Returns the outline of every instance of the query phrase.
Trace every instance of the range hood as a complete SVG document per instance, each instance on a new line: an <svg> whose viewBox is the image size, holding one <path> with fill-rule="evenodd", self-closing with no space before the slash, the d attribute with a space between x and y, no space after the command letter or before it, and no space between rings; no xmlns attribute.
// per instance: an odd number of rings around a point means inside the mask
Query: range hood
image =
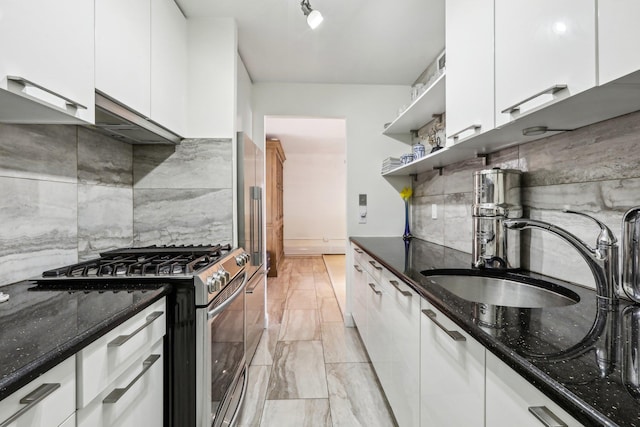
<svg viewBox="0 0 640 427"><path fill-rule="evenodd" d="M95 92L95 124L94 128L116 139L132 144L169 144L174 145L179 144L182 138L170 131L122 105L114 101L98 91Z"/></svg>

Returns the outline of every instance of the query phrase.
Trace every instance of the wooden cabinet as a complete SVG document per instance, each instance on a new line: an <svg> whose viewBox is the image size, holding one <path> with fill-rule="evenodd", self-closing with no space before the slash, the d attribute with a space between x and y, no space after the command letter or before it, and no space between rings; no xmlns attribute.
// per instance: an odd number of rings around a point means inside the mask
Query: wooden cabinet
<svg viewBox="0 0 640 427"><path fill-rule="evenodd" d="M503 125L521 116L557 101L577 94L596 85L596 8L594 0L545 0L533 2L522 0L495 0L495 92L496 126Z"/></svg>
<svg viewBox="0 0 640 427"><path fill-rule="evenodd" d="M266 142L266 213L267 251L270 255L270 268L268 276L277 277L279 268L284 257L283 230L283 165L286 159L280 140L274 139L268 139Z"/></svg>
<svg viewBox="0 0 640 427"><path fill-rule="evenodd" d="M77 403L77 423L79 427L136 426L143 425L158 426L163 424L163 339L166 329L166 307L165 298L156 302L77 353L77 372L78 380Z"/></svg>
<svg viewBox="0 0 640 427"><path fill-rule="evenodd" d="M546 425L564 425L568 427L576 427L583 426L532 385L492 354L487 351L486 360L486 425L493 427L521 426L526 427L540 427ZM543 423L539 417L544 417L556 423Z"/></svg>
<svg viewBox="0 0 640 427"><path fill-rule="evenodd" d="M494 86L494 0L446 0L446 36L447 58L446 103L447 138L454 142L486 132L495 127Z"/></svg>
<svg viewBox="0 0 640 427"><path fill-rule="evenodd" d="M640 20L640 3L636 0L599 0L597 4L598 8L598 40L599 48L598 52L599 78L599 84L604 84L625 76L640 70L640 55L637 54L640 37L640 28L637 24ZM640 76L635 75L631 81L625 80L627 82L640 83Z"/></svg>
<svg viewBox="0 0 640 427"><path fill-rule="evenodd" d="M51 427L58 427L72 418L75 411L76 384L75 379L75 356L72 356L59 364L0 402L0 423L3 424L13 418L13 422L6 425L10 427L30 426ZM18 411L24 411L20 415Z"/></svg>
<svg viewBox="0 0 640 427"><path fill-rule="evenodd" d="M484 427L485 348L425 300L422 301L421 332L420 344L421 349L420 384L421 414L421 427L450 425L455 426Z"/></svg>
<svg viewBox="0 0 640 427"><path fill-rule="evenodd" d="M186 126L187 68L187 28L186 19L172 0L143 0L132 3L125 0L96 0L95 8L95 88L109 97L179 135L184 135Z"/></svg>
<svg viewBox="0 0 640 427"><path fill-rule="evenodd" d="M27 123L94 123L94 2L82 0L34 0L30 1L3 1L0 6L0 38L3 42L0 51L0 122ZM12 78L22 79L23 83Z"/></svg>

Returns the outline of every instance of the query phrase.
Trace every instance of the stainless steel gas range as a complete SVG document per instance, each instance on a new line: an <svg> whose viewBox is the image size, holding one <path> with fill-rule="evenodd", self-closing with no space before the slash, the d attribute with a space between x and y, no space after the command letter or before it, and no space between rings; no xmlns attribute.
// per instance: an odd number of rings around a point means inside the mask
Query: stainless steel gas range
<svg viewBox="0 0 640 427"><path fill-rule="evenodd" d="M233 249L229 246L156 246L120 249L102 253L100 258L44 272L41 278L37 278L38 286L45 287L66 288L70 290L95 289L116 290L123 286L128 288L153 283L169 283L175 288L168 301L168 333L165 339L165 350L167 365L165 371L165 425L180 427L213 427L233 425L243 400L247 382L245 294L248 278L247 265L251 257L242 249Z"/></svg>

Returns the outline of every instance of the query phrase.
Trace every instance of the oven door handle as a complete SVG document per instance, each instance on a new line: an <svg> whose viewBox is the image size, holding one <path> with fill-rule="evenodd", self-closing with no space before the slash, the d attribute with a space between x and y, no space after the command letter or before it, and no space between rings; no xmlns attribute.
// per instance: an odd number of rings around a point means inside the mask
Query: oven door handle
<svg viewBox="0 0 640 427"><path fill-rule="evenodd" d="M216 316L232 303L238 296L244 292L247 282L247 275L246 271L242 273L243 277L243 281L236 291L220 305L207 312L207 319L209 320Z"/></svg>

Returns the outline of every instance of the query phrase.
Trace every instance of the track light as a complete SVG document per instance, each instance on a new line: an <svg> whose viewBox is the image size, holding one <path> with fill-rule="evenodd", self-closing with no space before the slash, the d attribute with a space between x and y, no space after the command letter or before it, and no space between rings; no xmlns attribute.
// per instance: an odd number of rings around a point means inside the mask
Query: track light
<svg viewBox="0 0 640 427"><path fill-rule="evenodd" d="M301 0L301 7L304 14L307 18L307 22L310 28L313 29L317 28L323 21L323 17L321 13L317 10L312 9L310 5L309 0Z"/></svg>

